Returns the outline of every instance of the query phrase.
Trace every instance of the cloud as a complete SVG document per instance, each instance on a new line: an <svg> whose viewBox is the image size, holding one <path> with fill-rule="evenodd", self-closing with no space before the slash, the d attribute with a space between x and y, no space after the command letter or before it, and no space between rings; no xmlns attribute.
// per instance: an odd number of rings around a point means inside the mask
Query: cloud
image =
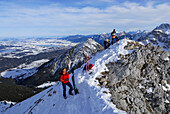
<svg viewBox="0 0 170 114"><path fill-rule="evenodd" d="M0 32L1 36L6 36L13 35L18 36L23 35L21 36L30 35L59 35L82 34L87 34L98 33L109 32L115 27L119 31L125 31L141 29L146 29L150 30L162 23L167 22L169 23L170 15L170 5L166 3L160 4L154 4L153 2L149 2L145 5L141 5L137 3L125 2L119 5L112 5L105 8L100 8L89 6L80 8L76 7L68 7L58 4L53 4L44 6L40 6L32 8L4 2L0 2ZM108 2L112 0L108 0Z"/></svg>
<svg viewBox="0 0 170 114"><path fill-rule="evenodd" d="M105 2L112 3L116 1L117 0L98 0L101 2Z"/></svg>

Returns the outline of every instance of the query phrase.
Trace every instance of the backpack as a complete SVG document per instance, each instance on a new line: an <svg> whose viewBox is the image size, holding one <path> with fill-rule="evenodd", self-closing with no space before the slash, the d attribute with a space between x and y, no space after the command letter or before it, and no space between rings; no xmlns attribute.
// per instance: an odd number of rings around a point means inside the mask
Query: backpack
<svg viewBox="0 0 170 114"><path fill-rule="evenodd" d="M105 39L106 42L110 42L110 40L109 39Z"/></svg>

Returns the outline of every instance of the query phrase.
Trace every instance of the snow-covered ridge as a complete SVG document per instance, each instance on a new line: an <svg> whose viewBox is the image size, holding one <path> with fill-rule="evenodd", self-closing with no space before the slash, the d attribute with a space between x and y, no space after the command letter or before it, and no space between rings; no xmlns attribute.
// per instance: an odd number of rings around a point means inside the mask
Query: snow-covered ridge
<svg viewBox="0 0 170 114"><path fill-rule="evenodd" d="M68 96L68 99L65 100L62 95L62 85L59 83L28 99L22 102L17 104L11 108L4 112L4 114L16 113L19 114L25 113L42 114L46 114L48 113L53 114L57 112L59 114L67 113L72 114L85 114L89 113L90 114L94 113L101 114L105 113L106 114L114 113L118 113L122 114L127 113L116 108L114 104L110 101L110 96L111 96L108 89L97 86L99 84L97 80L96 82L96 77L100 77L102 71L108 70L106 66L105 66L108 62L112 62L118 60L119 58L119 54L127 54L132 52L124 49L124 47L127 43L128 42L132 42L132 41L124 39L124 40L119 41L119 43L113 45L108 49L98 53L90 59L89 63L95 64L94 65L94 66L90 72L92 72L89 74L85 72L82 72L82 67L78 68L75 72L77 86L80 92L80 94L73 96Z"/></svg>

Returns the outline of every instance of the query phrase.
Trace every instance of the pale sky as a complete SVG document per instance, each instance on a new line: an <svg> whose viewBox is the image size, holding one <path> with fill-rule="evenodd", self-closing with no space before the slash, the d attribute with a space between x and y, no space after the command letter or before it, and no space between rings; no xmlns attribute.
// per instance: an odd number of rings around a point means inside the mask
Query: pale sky
<svg viewBox="0 0 170 114"><path fill-rule="evenodd" d="M80 34L84 35L91 34L103 33L107 33L111 32L114 28L118 31L124 31L147 30L151 30L163 23L170 23L170 0L131 0L127 1L123 0L0 0L0 38L17 37L21 37L56 36L63 36Z"/></svg>

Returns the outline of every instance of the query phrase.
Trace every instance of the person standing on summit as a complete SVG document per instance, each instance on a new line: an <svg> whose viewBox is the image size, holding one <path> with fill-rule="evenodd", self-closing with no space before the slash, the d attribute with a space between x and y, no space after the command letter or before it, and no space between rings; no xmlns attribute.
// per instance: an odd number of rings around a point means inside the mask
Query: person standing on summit
<svg viewBox="0 0 170 114"><path fill-rule="evenodd" d="M112 46L113 44L114 39L116 39L116 42L120 41L119 40L117 36L116 37L116 33L115 28L111 34L112 38Z"/></svg>
<svg viewBox="0 0 170 114"><path fill-rule="evenodd" d="M73 88L70 82L69 81L69 74L70 73L66 72L66 68L63 68L60 76L60 81L62 82L63 90L63 95L65 99L67 98L66 95L66 85L70 87L69 94L72 95L74 94L72 92Z"/></svg>

